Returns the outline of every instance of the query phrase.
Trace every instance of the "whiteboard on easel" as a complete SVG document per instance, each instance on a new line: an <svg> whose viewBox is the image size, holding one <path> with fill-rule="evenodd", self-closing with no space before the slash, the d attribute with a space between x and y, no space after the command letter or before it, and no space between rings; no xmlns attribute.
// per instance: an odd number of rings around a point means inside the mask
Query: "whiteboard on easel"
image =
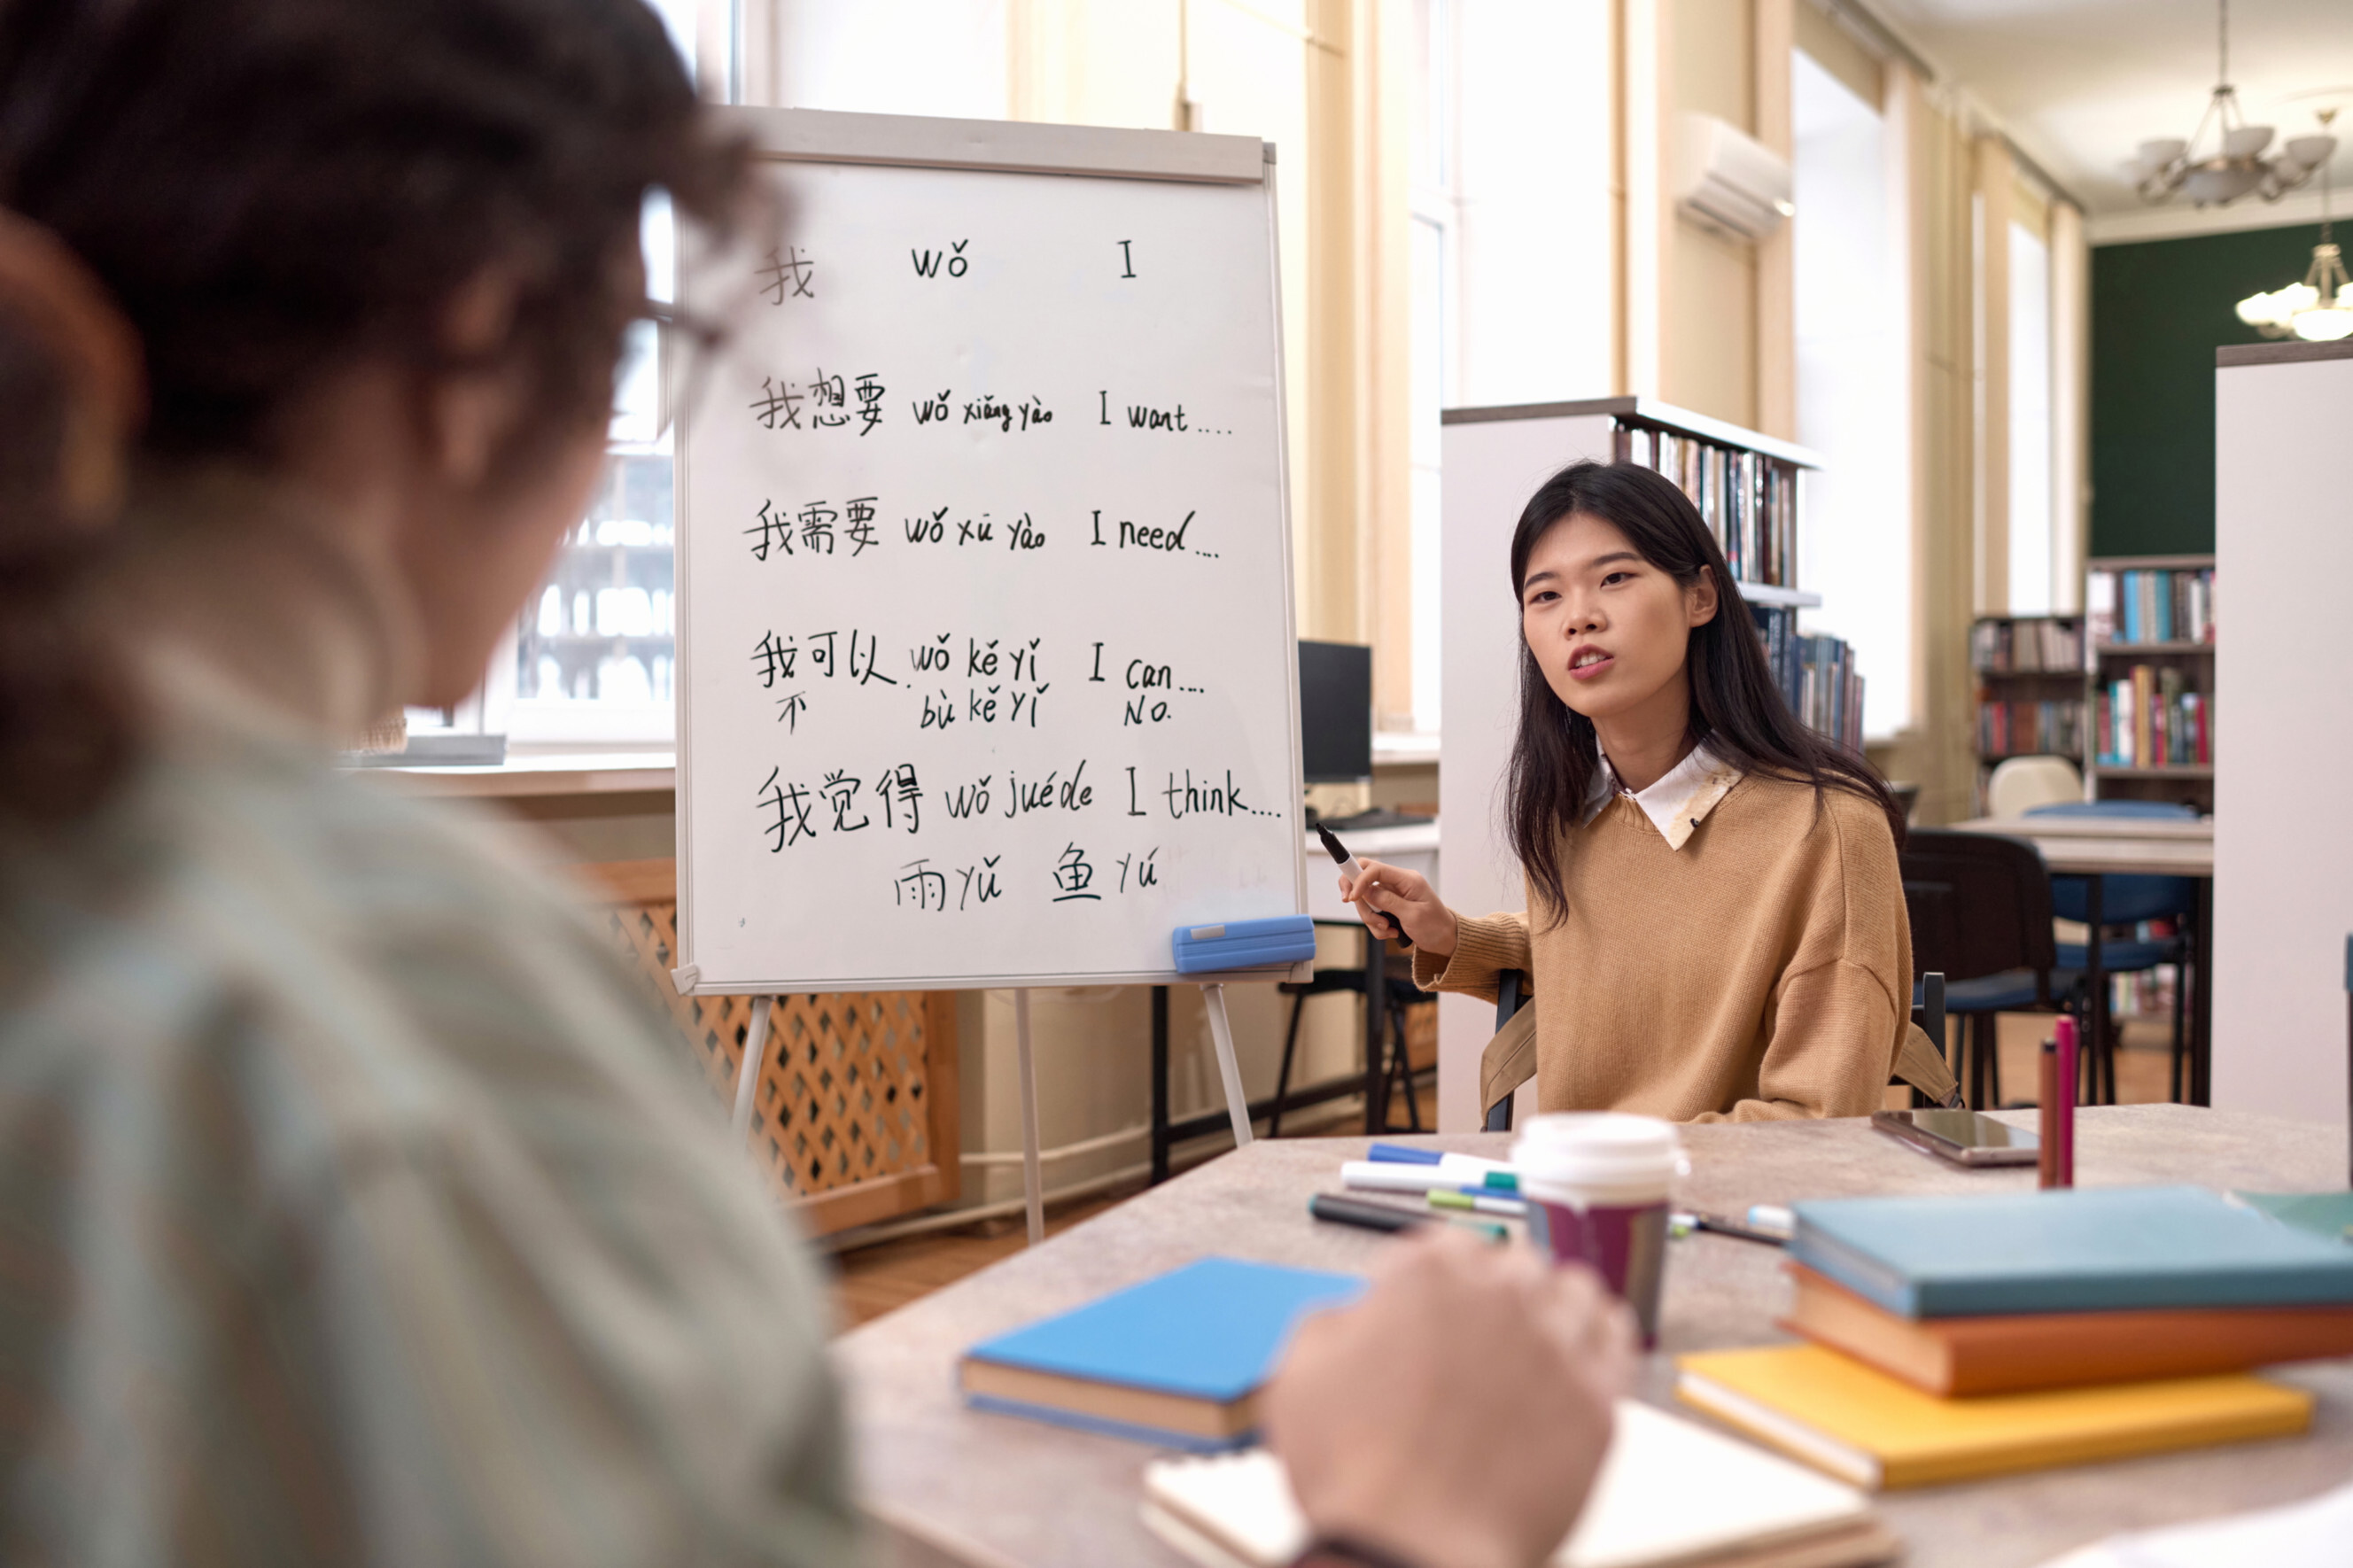
<svg viewBox="0 0 2353 1568"><path fill-rule="evenodd" d="M681 990L717 994L1176 981L1169 941L1176 927L1303 910L1298 718L1271 152L1252 138L797 111L733 110L785 215L757 243L681 258L680 316L725 323L730 339L705 364L676 363Z"/></svg>

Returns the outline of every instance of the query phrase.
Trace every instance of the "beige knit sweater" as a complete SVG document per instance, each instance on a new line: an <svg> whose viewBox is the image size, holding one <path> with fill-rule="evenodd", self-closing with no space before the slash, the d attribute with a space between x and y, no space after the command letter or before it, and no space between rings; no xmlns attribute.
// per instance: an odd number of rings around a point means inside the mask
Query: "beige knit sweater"
<svg viewBox="0 0 2353 1568"><path fill-rule="evenodd" d="M1536 1015L1538 1100L1544 1111L1610 1109L1690 1121L1863 1115L1879 1107L1910 1012L1911 957L1907 918L1893 837L1878 807L1843 792L1751 776L1739 781L1675 850L1631 799L1620 795L1568 837L1564 860L1566 917L1532 935L1526 914L1462 918L1451 959L1416 951L1416 979L1426 988L1493 997L1500 971L1531 970Z"/></svg>

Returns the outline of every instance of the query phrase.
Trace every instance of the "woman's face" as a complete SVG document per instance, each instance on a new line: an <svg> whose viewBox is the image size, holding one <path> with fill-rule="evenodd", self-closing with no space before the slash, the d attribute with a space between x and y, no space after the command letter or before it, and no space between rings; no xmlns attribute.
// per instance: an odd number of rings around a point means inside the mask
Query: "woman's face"
<svg viewBox="0 0 2353 1568"><path fill-rule="evenodd" d="M1706 573L1688 589L1641 556L1617 526L1587 513L1569 513L1545 531L1529 555L1521 594L1524 637L1552 690L1569 708L1601 725L1662 702L1688 703L1687 654L1690 630L1712 619L1717 609L1717 591Z"/></svg>

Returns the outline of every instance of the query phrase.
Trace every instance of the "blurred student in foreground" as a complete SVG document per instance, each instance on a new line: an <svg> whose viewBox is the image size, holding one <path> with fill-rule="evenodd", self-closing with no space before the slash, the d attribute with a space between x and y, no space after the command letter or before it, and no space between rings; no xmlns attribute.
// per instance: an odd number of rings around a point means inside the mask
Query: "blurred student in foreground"
<svg viewBox="0 0 2353 1568"><path fill-rule="evenodd" d="M841 1564L861 1552L818 1279L599 935L491 825L334 778L331 748L399 705L459 700L584 505L598 469L619 340L644 306L636 229L649 188L723 228L742 197L744 159L714 138L656 20L636 0L0 0L0 1561L45 1563ZM1622 1316L1582 1277L1460 1244L1399 1248L1365 1306L1312 1326L1272 1394L1271 1420L1330 1561L1524 1566L1561 1538L1588 1486L1628 1353Z"/></svg>

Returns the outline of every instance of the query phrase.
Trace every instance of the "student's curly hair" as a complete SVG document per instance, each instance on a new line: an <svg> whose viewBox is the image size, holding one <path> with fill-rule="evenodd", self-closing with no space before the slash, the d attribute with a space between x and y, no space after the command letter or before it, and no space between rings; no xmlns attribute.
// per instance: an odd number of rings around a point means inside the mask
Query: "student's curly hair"
<svg viewBox="0 0 2353 1568"><path fill-rule="evenodd" d="M371 356L441 366L441 311L464 285L491 268L512 275L520 290L506 356L530 378L534 423L511 444L511 459L606 410L623 331L642 302L628 279L644 195L660 187L688 214L723 223L743 184L742 153L715 140L660 22L640 0L0 0L0 208L21 218L0 226L0 816L57 820L86 811L137 750L128 691L71 607L108 531L63 479L77 429L106 421L83 397L96 374L70 348L72 313L57 298L91 289L129 321L144 370L140 458L170 462L227 456L268 463L275 420L329 374Z"/></svg>

